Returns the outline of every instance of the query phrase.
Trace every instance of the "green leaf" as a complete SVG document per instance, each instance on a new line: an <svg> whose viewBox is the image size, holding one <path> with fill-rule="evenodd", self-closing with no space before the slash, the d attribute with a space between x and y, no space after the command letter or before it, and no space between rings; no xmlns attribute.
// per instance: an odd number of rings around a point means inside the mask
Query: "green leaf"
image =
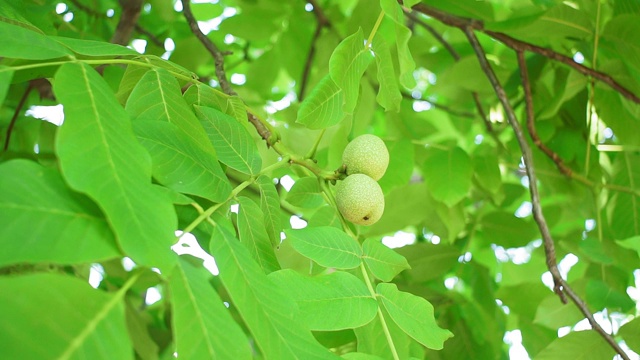
<svg viewBox="0 0 640 360"><path fill-rule="evenodd" d="M287 194L286 201L292 205L303 208L315 208L320 206L324 203L324 199L322 195L318 180L314 175L309 177L305 177L297 180Z"/></svg>
<svg viewBox="0 0 640 360"><path fill-rule="evenodd" d="M144 315L148 315L142 310L138 309L131 299L125 299L125 312L127 329L132 343L133 348L140 359L153 359L157 358L159 350L158 346L151 336L148 329L149 319Z"/></svg>
<svg viewBox="0 0 640 360"><path fill-rule="evenodd" d="M0 316L3 320L0 324L0 341L3 345L3 357L11 359L46 359L50 358L63 359L105 359L110 358L133 359L133 354L125 323L124 307L122 302L125 292L109 293L93 289L87 282L73 277L54 274L34 274L9 277L0 277Z"/></svg>
<svg viewBox="0 0 640 360"><path fill-rule="evenodd" d="M332 79L330 75L326 75L312 90L308 96L304 99L299 108L296 122L305 126L310 129L323 129L338 124L345 116L342 107L345 97L344 93Z"/></svg>
<svg viewBox="0 0 640 360"><path fill-rule="evenodd" d="M451 207L466 197L470 189L473 172L470 158L465 151L458 147L446 151L434 149L430 150L426 161L423 166L423 173L426 185L433 198L444 203L448 206Z"/></svg>
<svg viewBox="0 0 640 360"><path fill-rule="evenodd" d="M378 181L381 187L385 193L394 188L408 183L414 170L414 146L409 139L402 139L398 141L386 142L386 145L389 152L389 164L385 173L382 178Z"/></svg>
<svg viewBox="0 0 640 360"><path fill-rule="evenodd" d="M196 83L198 84L193 84L185 91L183 96L186 102L190 105L196 105L216 108L224 112L226 108L226 99L220 92L215 90L209 86L202 83Z"/></svg>
<svg viewBox="0 0 640 360"><path fill-rule="evenodd" d="M65 111L65 121L57 133L56 145L63 176L73 189L85 193L100 205L110 224L122 249L135 261L145 265L158 267L165 272L175 263L175 256L169 247L175 240L174 232L177 227L177 219L170 200L151 185L151 161L146 151L136 140L126 113L117 101L105 81L88 65L69 63L60 67L55 76L54 90L59 101L63 104Z"/></svg>
<svg viewBox="0 0 640 360"><path fill-rule="evenodd" d="M415 61L414 61L409 48L409 41L412 34L410 29L405 24L404 15L401 7L396 1L390 0L380 0L380 5L385 14L385 18L392 20L394 24L395 36L398 60L400 69L400 84L407 88L412 88L416 86L416 82L413 76L413 72L415 69Z"/></svg>
<svg viewBox="0 0 640 360"><path fill-rule="evenodd" d="M125 107L132 120L156 120L167 121L177 126L199 146L209 153L214 153L212 146L202 126L182 96L179 83L166 69L154 68L144 74L131 93Z"/></svg>
<svg viewBox="0 0 640 360"><path fill-rule="evenodd" d="M616 243L617 243L621 246L628 249L635 250L640 256L640 236L635 236L622 240L617 240Z"/></svg>
<svg viewBox="0 0 640 360"><path fill-rule="evenodd" d="M245 245L252 257L260 266L265 273L269 273L281 269L277 260L270 240L267 234L264 223L264 216L259 206L252 200L246 197L238 197L239 206L238 219L238 230L241 243Z"/></svg>
<svg viewBox="0 0 640 360"><path fill-rule="evenodd" d="M312 227L329 226L335 227L342 230L342 226L339 215L335 207L328 205L319 208L311 217L308 221L308 226Z"/></svg>
<svg viewBox="0 0 640 360"><path fill-rule="evenodd" d="M65 46L77 54L88 56L106 56L112 57L119 56L139 56L139 53L134 50L128 48L120 45L100 41L79 39L64 37L52 36L50 38Z"/></svg>
<svg viewBox="0 0 640 360"><path fill-rule="evenodd" d="M13 69L3 65L0 65L0 104L4 103L9 89L14 72Z"/></svg>
<svg viewBox="0 0 640 360"><path fill-rule="evenodd" d="M355 276L345 272L339 271L329 274L310 277L302 275L292 269L286 269L269 274L269 278L275 283L280 285L283 290L288 292L293 299L297 302L302 320L306 324L313 330L320 331L332 331L360 327L371 321L375 316L378 308L377 301L372 297L365 284Z"/></svg>
<svg viewBox="0 0 640 360"><path fill-rule="evenodd" d="M569 358L574 359L609 359L613 357L615 352L599 334L592 330L584 331L572 332L562 337L555 340L548 346L536 355L536 360L561 360Z"/></svg>
<svg viewBox="0 0 640 360"><path fill-rule="evenodd" d="M533 322L551 329L557 329L564 326L572 326L584 318L581 312L574 306L568 306L562 303L554 293L546 297L539 305L537 308L535 317Z"/></svg>
<svg viewBox="0 0 640 360"><path fill-rule="evenodd" d="M243 124L244 122L248 121L247 116L247 112L246 107L243 101L239 97L235 96L231 96L227 98L227 106L225 112L226 114L231 116L236 119L239 123Z"/></svg>
<svg viewBox="0 0 640 360"><path fill-rule="evenodd" d="M482 217L481 222L482 231L486 239L491 242L502 246L506 248L512 248L524 246L540 235L535 224L523 218L519 218L512 214L501 211L492 212Z"/></svg>
<svg viewBox="0 0 640 360"><path fill-rule="evenodd" d="M252 175L259 173L262 165L262 161L255 142L245 127L236 120L214 108L195 106L196 113L202 124L210 140L213 144L218 155L219 160L230 167L244 173Z"/></svg>
<svg viewBox="0 0 640 360"><path fill-rule="evenodd" d="M390 282L398 274L404 270L410 268L406 258L384 245L379 241L368 237L363 244L363 258L369 269L376 278L386 282Z"/></svg>
<svg viewBox="0 0 640 360"><path fill-rule="evenodd" d="M376 38L372 44L372 50L374 51L378 70L377 75L379 86L378 93L376 99L379 104L384 107L386 111L391 111L396 112L400 111L400 103L402 99L402 95L399 88L396 75L393 66L393 61L389 47L385 41L381 38Z"/></svg>
<svg viewBox="0 0 640 360"><path fill-rule="evenodd" d="M411 268L403 272L402 277L406 278L408 283L421 283L436 279L445 274L459 262L457 260L460 255L460 250L453 246L440 244L436 245L425 243L418 243L416 244L402 247L396 250L398 253L406 258Z"/></svg>
<svg viewBox="0 0 640 360"><path fill-rule="evenodd" d="M175 125L167 122L151 120L139 120L133 123L134 130L140 142L149 152L152 158L154 178L160 183L178 192L200 196L215 202L225 201L231 192L231 186L214 154L208 153L196 144L193 139L189 137Z"/></svg>
<svg viewBox="0 0 640 360"><path fill-rule="evenodd" d="M227 359L252 359L251 349L248 340L240 327L234 320L218 294L212 287L208 280L207 272L202 268L196 268L183 259L175 268L169 280L169 284L172 300L172 323L174 331L176 350L180 357L188 358Z"/></svg>
<svg viewBox="0 0 640 360"><path fill-rule="evenodd" d="M285 234L295 250L304 256L309 258L324 267L332 267L340 269L350 269L359 266L361 263L362 250L358 242L349 236L341 230L334 227L322 227L285 230Z"/></svg>
<svg viewBox="0 0 640 360"><path fill-rule="evenodd" d="M595 309L601 309L606 308L611 310L615 310L623 312L627 312L634 307L636 303L625 293L615 288L602 280L592 279L588 281L586 288L586 302Z"/></svg>
<svg viewBox="0 0 640 360"><path fill-rule="evenodd" d="M366 69L373 59L370 49L364 47L364 37L361 27L357 32L347 37L337 46L332 55L329 62L329 67L331 78L340 89L342 89L344 96L344 103L342 108L346 114L352 114L356 106L360 87L360 81Z"/></svg>
<svg viewBox="0 0 640 360"><path fill-rule="evenodd" d="M640 317L636 317L636 318L620 327L618 334L623 337L625 342L632 350L636 352L636 353L640 351L640 338L636 335L640 333Z"/></svg>
<svg viewBox="0 0 640 360"><path fill-rule="evenodd" d="M25 262L49 262L63 264L69 264L98 261L120 256L113 235L104 217L96 205L83 195L71 191L66 185L58 172L25 159L17 159L0 164L0 213L0 243L3 249L0 253L0 266ZM38 226L34 226L34 219L38 219Z"/></svg>
<svg viewBox="0 0 640 360"><path fill-rule="evenodd" d="M36 32L28 29L24 27L0 21L0 34L3 34L0 38L0 57L34 60L44 60L71 56L73 53L63 46L42 33Z"/></svg>
<svg viewBox="0 0 640 360"><path fill-rule="evenodd" d="M294 301L265 275L261 268L252 259L247 249L243 246L225 228L215 227L210 244L212 254L215 258L220 272L219 276L231 299L253 336L265 359L337 359L337 356L328 351L314 339L310 331L299 322L298 309Z"/></svg>
<svg viewBox="0 0 640 360"><path fill-rule="evenodd" d="M356 352L353 352L342 355L343 360L344 359L351 360L384 360L381 357L364 353Z"/></svg>
<svg viewBox="0 0 640 360"><path fill-rule="evenodd" d="M280 234L284 227L284 219L280 205L280 199L272 179L262 174L256 181L260 195L260 208L264 216L265 227L271 243L274 247L279 246L281 239Z"/></svg>
<svg viewBox="0 0 640 360"><path fill-rule="evenodd" d="M499 167L498 157L495 151L495 149L488 145L481 144L475 151L472 157L472 161L475 178L483 189L487 191L491 194L495 195L500 191L502 180Z"/></svg>
<svg viewBox="0 0 640 360"><path fill-rule="evenodd" d="M405 332L410 336L428 348L436 350L443 349L443 342L454 335L449 331L441 328L435 322L433 306L425 299L409 293L399 291L395 284L381 283L377 285L377 292L381 297L382 302L394 322Z"/></svg>

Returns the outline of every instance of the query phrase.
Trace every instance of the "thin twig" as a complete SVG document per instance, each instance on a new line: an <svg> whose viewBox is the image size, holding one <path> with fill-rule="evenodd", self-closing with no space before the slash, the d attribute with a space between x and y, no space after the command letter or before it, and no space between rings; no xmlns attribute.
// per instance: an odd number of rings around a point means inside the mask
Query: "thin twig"
<svg viewBox="0 0 640 360"><path fill-rule="evenodd" d="M316 43L322 32L322 29L326 27L330 29L331 24L319 5L315 0L310 0L309 2L313 8L313 12L316 18L317 22L316 28L311 41L309 52L308 52L300 84L298 96L298 101L302 101L304 99L306 87L307 86L312 64L316 49Z"/></svg>
<svg viewBox="0 0 640 360"><path fill-rule="evenodd" d="M532 205L533 216L542 235L545 251L547 266L554 280L554 292L559 295L563 303L567 302L565 295L570 298L588 320L594 330L600 334L607 343L625 360L629 359L626 354L612 337L599 325L583 300L579 297L562 277L557 267L554 243L542 211L531 150L526 140L522 129L509 102L504 90L487 59L484 50L480 44L471 26L467 26L463 30L476 54L480 64L505 110L509 123L513 129L522 152L526 172L529 179L529 186ZM527 117L533 117L533 110L528 102L527 111ZM520 68L522 79L528 79L525 68ZM518 56L523 56L521 50Z"/></svg>
<svg viewBox="0 0 640 360"><path fill-rule="evenodd" d="M467 28L482 32L503 43L514 50L519 51L527 51L537 53L550 59L555 60L571 67L584 75L592 77L606 84L626 98L636 103L640 103L640 98L615 80L610 76L606 74L585 66L576 62L570 57L556 52L550 49L545 48L522 41L516 39L503 33L491 31L485 29L482 21L475 19L466 18L453 15L424 4L420 3L413 6L412 9L434 18L448 25L459 28L464 31Z"/></svg>
<svg viewBox="0 0 640 360"><path fill-rule="evenodd" d="M13 115L7 128L5 140L3 148L4 152L8 151L12 131L24 105L30 93L33 88L31 83L29 83L25 91L19 101L17 105Z"/></svg>
<svg viewBox="0 0 640 360"><path fill-rule="evenodd" d="M190 0L181 0L183 8L183 13L192 32L196 37L205 47L212 56L214 60L215 70L216 75L221 88L225 94L234 96L238 94L233 90L224 70L224 55L219 49L200 29L190 7Z"/></svg>
<svg viewBox="0 0 640 360"><path fill-rule="evenodd" d="M454 59L457 63L461 58L459 54L447 40L431 26L420 18L413 12L407 9L403 9L406 16L429 32L437 41L441 43ZM487 131L492 137L497 144L502 144L494 130L492 125L483 108L478 93L474 91L470 93L474 101L477 111L483 122Z"/></svg>
<svg viewBox="0 0 640 360"><path fill-rule="evenodd" d="M138 33L146 36L149 40L150 41L157 46L164 49L164 42L157 37L149 31L144 28L138 24L136 23L135 27L134 28Z"/></svg>
<svg viewBox="0 0 640 360"><path fill-rule="evenodd" d="M415 99L411 94L409 94L403 90L401 93L403 97L408 100L412 100L423 101L429 104L431 107L456 116L468 118L473 118L477 115L471 112L457 110L445 105L440 104L436 102L422 98Z"/></svg>
<svg viewBox="0 0 640 360"><path fill-rule="evenodd" d="M572 170L565 165L563 159L556 153L544 144L541 140L537 132L534 121L533 99L525 56L523 51L517 51L517 57L521 75L525 97L524 95L526 111L526 121L529 134L534 144L546 155L554 162L561 173L570 178L572 177Z"/></svg>

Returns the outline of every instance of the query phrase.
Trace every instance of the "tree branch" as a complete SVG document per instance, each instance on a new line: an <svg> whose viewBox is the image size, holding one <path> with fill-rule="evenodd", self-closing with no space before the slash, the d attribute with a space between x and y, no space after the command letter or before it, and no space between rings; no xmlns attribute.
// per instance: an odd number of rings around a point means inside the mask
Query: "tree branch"
<svg viewBox="0 0 640 360"><path fill-rule="evenodd" d="M313 12L317 21L317 25L311 41L310 48L306 59L302 77L300 83L300 87L298 95L298 101L302 101L304 98L312 64L316 49L316 43L322 32L322 29L326 27L330 29L331 24L319 5L316 0L310 0L308 1L313 7Z"/></svg>
<svg viewBox="0 0 640 360"><path fill-rule="evenodd" d="M437 41L441 43L454 59L457 63L461 59L460 55L446 39L431 26L421 19L411 11L407 9L403 9L404 14L413 21L427 30ZM501 144L497 135L494 130L492 125L483 108L478 93L476 92L471 92L477 111L483 122L487 131L492 137L497 144Z"/></svg>
<svg viewBox="0 0 640 360"><path fill-rule="evenodd" d="M517 57L521 75L522 83L524 89L527 127L531 138L534 144L546 155L554 162L561 173L570 178L572 178L573 171L565 165L563 159L556 153L544 144L539 137L535 126L533 100L527 66L523 51L517 51Z"/></svg>
<svg viewBox="0 0 640 360"><path fill-rule="evenodd" d="M129 42L132 34L141 12L143 0L119 0L119 3L123 11L118 23L115 31L110 41L112 43L126 46Z"/></svg>
<svg viewBox="0 0 640 360"><path fill-rule="evenodd" d="M12 131L24 105L33 87L31 83L29 83L25 91L19 101L17 105L13 115L7 128L5 140L3 148L4 152L8 151L9 146L12 133Z"/></svg>
<svg viewBox="0 0 640 360"><path fill-rule="evenodd" d="M192 32L212 56L214 60L215 72L222 91L226 94L232 96L237 96L230 83L227 78L224 66L224 54L219 49L200 29L190 7L190 0L181 0L183 7L183 13L188 24ZM248 121L254 126L259 134L267 144L267 146L272 146L279 139L272 139L272 134L269 128L252 112L247 110Z"/></svg>
<svg viewBox="0 0 640 360"><path fill-rule="evenodd" d="M516 51L528 51L540 54L550 59L555 60L575 69L583 75L590 76L606 84L626 98L636 103L640 103L640 98L615 80L610 76L606 74L585 66L576 62L570 57L561 54L549 49L518 40L505 34L484 29L483 21L475 19L465 18L453 15L424 4L420 3L413 6L412 9L437 19L443 23L460 29L464 31L468 28L485 33L490 36Z"/></svg>
<svg viewBox="0 0 640 360"><path fill-rule="evenodd" d="M504 90L487 59L484 50L480 44L471 26L465 26L463 30L476 54L482 68L491 84L505 111L509 122L513 129L522 152L526 172L529 179L529 186L534 218L542 235L545 251L547 266L554 280L554 291L561 299L563 303L567 302L565 295L570 298L588 320L594 330L600 334L607 343L625 360L629 359L626 354L612 337L598 324L584 301L579 297L562 277L557 266L554 243L542 211L531 150L526 140L521 127L509 102ZM528 87L528 81L525 85L523 80L528 79L525 68L520 67L524 87ZM527 117L533 117L531 102L527 102ZM518 56L523 57L522 51L518 51ZM525 89L525 92L530 92L530 89Z"/></svg>

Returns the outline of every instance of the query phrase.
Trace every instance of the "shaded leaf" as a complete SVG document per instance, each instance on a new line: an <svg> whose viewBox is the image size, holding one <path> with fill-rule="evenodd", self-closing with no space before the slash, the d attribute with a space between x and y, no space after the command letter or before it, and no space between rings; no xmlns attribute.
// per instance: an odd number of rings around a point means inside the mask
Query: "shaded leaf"
<svg viewBox="0 0 640 360"><path fill-rule="evenodd" d="M414 61L409 48L409 41L411 37L411 31L405 24L404 16L401 7L396 1L390 0L380 0L380 5L385 14L385 17L393 21L394 25L397 53L400 72L400 84L407 88L412 88L416 86L416 82L413 76L413 72L415 69L415 61Z"/></svg>
<svg viewBox="0 0 640 360"><path fill-rule="evenodd" d="M569 358L574 359L608 359L613 357L615 353L613 349L602 338L599 334L592 330L584 331L572 332L562 337L557 339L535 356L537 360L560 360Z"/></svg>
<svg viewBox="0 0 640 360"><path fill-rule="evenodd" d="M83 195L71 191L66 185L58 172L27 160L17 159L0 164L0 213L0 243L3 249L0 253L0 266L24 262L49 262L63 264L68 264L97 261L119 256L114 237L104 217L96 205ZM38 225L34 227L34 219L38 219Z"/></svg>
<svg viewBox="0 0 640 360"><path fill-rule="evenodd" d="M279 245L281 240L280 235L284 227L284 217L280 208L280 199L273 181L268 177L262 174L256 181L260 194L260 208L264 216L265 227L271 243L274 247Z"/></svg>
<svg viewBox="0 0 640 360"><path fill-rule="evenodd" d="M269 274L269 278L275 283L280 285L298 304L301 318L312 330L329 331L359 327L369 322L375 317L378 307L377 302L371 295L365 284L358 278L348 273L340 271L329 274L310 277L302 275L292 269L286 269Z"/></svg>
<svg viewBox="0 0 640 360"><path fill-rule="evenodd" d="M63 176L71 187L90 196L103 210L113 230L122 249L135 261L145 265L158 267L166 272L176 259L169 247L175 241L174 232L177 226L177 218L169 198L155 189L151 183L151 161L145 149L137 142L126 114L103 79L89 65L68 63L60 67L55 77L54 90L65 111L65 122L59 130L56 145Z"/></svg>
<svg viewBox="0 0 640 360"><path fill-rule="evenodd" d="M402 95L400 91L393 66L393 62L389 47L385 41L381 38L373 40L372 49L374 51L378 71L377 76L379 83L378 93L376 99L379 104L384 107L386 111L391 111L398 112L400 109L400 103L402 99Z"/></svg>
<svg viewBox="0 0 640 360"><path fill-rule="evenodd" d="M361 260L362 250L357 242L337 227L321 227L286 230L285 233L287 237L294 249L304 256L309 258L324 267L332 267L340 269L349 269L357 267L361 264Z"/></svg>
<svg viewBox="0 0 640 360"><path fill-rule="evenodd" d="M427 187L433 198L444 203L450 207L454 205L466 197L470 189L473 172L470 158L465 151L458 147L447 151L432 149L429 153L429 155L423 166L423 174Z"/></svg>
<svg viewBox="0 0 640 360"><path fill-rule="evenodd" d="M0 57L34 60L43 60L71 56L72 52L62 45L43 34L35 31L30 30L24 27L0 21L0 34L3 34L0 38Z"/></svg>

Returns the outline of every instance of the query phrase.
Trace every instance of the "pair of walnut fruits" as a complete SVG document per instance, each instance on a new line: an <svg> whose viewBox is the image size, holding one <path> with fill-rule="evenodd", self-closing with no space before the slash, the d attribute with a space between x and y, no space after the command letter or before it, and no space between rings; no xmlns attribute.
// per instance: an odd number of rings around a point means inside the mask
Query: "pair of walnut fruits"
<svg viewBox="0 0 640 360"><path fill-rule="evenodd" d="M389 163L389 153L383 141L378 136L366 134L355 138L347 145L342 155L343 165L348 176L338 184L335 197L338 209L344 218L352 223L360 225L371 225L377 222L382 216L385 204L383 192L377 181L384 175Z"/></svg>

